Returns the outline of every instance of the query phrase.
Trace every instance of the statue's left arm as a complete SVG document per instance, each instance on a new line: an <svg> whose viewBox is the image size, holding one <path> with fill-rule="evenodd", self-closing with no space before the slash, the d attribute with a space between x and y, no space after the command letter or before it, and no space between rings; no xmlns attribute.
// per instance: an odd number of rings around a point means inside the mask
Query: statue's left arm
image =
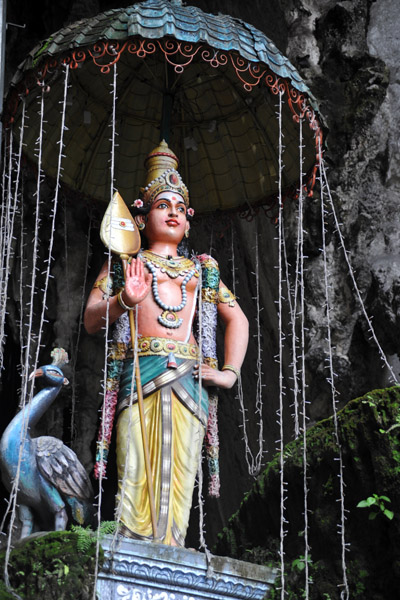
<svg viewBox="0 0 400 600"><path fill-rule="evenodd" d="M220 371L206 364L202 364L201 369L203 385L217 386L221 388L229 389L235 384L245 356L248 344L249 330L248 320L233 296L231 302L223 302L221 300L218 304L218 315L222 320L225 326L224 347L224 365ZM225 285L220 281L220 294L229 293ZM198 374L199 368L195 369L195 375Z"/></svg>

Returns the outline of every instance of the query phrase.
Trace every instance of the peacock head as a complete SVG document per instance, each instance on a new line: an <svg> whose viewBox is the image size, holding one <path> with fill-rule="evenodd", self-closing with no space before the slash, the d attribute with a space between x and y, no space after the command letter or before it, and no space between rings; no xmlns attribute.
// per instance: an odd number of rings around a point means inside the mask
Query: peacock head
<svg viewBox="0 0 400 600"><path fill-rule="evenodd" d="M44 379L45 383L51 386L57 387L62 385L66 385L69 383L68 379L64 377L63 373L60 368L52 364L41 367L37 369L29 375L29 380L39 377Z"/></svg>
<svg viewBox="0 0 400 600"><path fill-rule="evenodd" d="M64 376L60 368L69 362L67 352L62 348L54 348L51 354L53 360L51 365L46 365L35 370L29 377L30 380L37 377L44 378L46 384L56 387L61 386L62 384L66 385L70 382Z"/></svg>

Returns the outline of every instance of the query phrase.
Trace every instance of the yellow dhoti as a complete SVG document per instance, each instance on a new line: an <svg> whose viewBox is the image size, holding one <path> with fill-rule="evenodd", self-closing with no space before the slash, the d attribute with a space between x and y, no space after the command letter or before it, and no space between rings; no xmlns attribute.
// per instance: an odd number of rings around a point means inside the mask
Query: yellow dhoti
<svg viewBox="0 0 400 600"><path fill-rule="evenodd" d="M174 539L179 545L184 545L192 501L193 491L205 429L206 414L189 392L197 385L190 374L194 361L185 361L177 370L166 371L143 386L146 429L148 434L150 459L155 498L157 521L157 538L165 544L172 544ZM122 533L138 539L152 539L152 528L138 407L136 403L122 410L117 423L117 460L119 483L117 499L117 514L122 526ZM154 387L153 382L167 381L165 385L147 396L146 389ZM146 366L149 371L148 365L141 359L140 364L144 369L146 381ZM179 371L182 368L186 370L183 377L179 377ZM150 360L157 357L144 357Z"/></svg>

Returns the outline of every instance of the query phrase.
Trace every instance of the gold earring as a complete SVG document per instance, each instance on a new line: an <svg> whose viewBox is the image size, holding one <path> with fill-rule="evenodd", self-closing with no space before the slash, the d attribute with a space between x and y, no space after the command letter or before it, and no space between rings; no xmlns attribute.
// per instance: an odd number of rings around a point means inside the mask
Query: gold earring
<svg viewBox="0 0 400 600"><path fill-rule="evenodd" d="M141 231L145 229L145 224L143 223L139 223L138 225L138 229Z"/></svg>
<svg viewBox="0 0 400 600"><path fill-rule="evenodd" d="M186 230L184 235L185 235L186 238L189 238L189 230Z"/></svg>

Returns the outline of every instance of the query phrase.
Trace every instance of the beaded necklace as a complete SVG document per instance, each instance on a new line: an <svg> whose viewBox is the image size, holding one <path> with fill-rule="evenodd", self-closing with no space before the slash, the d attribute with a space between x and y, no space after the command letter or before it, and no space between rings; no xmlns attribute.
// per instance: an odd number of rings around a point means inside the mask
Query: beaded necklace
<svg viewBox="0 0 400 600"><path fill-rule="evenodd" d="M184 257L170 258L161 256L147 250L140 253L141 260L144 259L145 265L153 275L152 286L153 297L156 303L163 311L158 317L158 322L165 327L171 329L177 329L182 325L183 319L178 317L176 313L181 311L187 305L187 296L186 287L188 283L193 276L199 277L199 272L197 267L191 260ZM168 305L162 301L159 295L157 273L157 268L164 272L173 279L185 275L181 285L181 303L178 305Z"/></svg>

